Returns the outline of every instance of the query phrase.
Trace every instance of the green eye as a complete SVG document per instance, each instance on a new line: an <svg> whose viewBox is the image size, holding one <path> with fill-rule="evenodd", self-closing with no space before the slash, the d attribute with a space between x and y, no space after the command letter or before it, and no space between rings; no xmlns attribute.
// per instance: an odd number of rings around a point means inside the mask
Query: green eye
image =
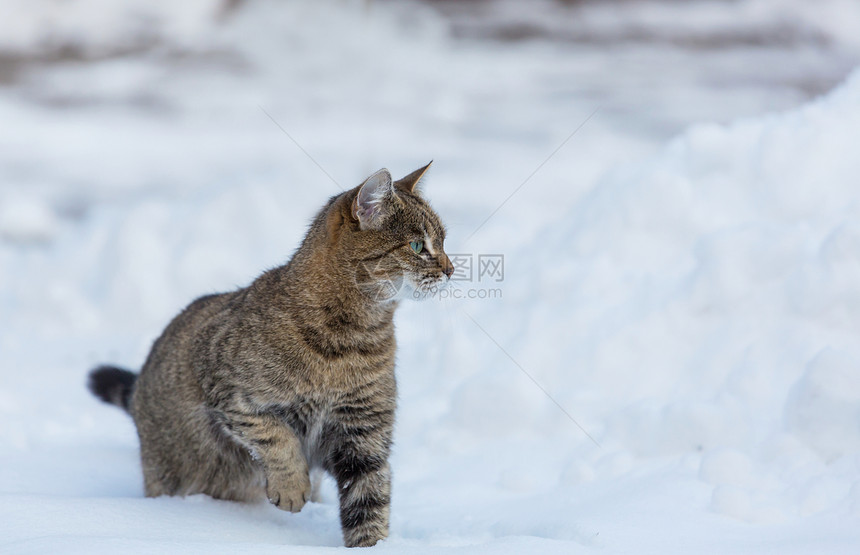
<svg viewBox="0 0 860 555"><path fill-rule="evenodd" d="M411 248L416 254L420 254L423 250L423 241L413 241L409 243Z"/></svg>

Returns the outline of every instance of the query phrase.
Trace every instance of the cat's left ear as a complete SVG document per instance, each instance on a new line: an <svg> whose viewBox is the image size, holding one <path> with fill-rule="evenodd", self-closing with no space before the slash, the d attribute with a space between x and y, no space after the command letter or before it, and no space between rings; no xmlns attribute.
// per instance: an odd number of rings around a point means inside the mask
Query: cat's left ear
<svg viewBox="0 0 860 555"><path fill-rule="evenodd" d="M388 170L383 168L373 174L363 182L352 204L352 215L358 222L362 230L379 228L385 215L385 205L394 193L392 178Z"/></svg>
<svg viewBox="0 0 860 555"><path fill-rule="evenodd" d="M433 163L432 159L428 164L395 182L395 186L399 189L405 190L409 192L417 192L416 187L421 179Z"/></svg>

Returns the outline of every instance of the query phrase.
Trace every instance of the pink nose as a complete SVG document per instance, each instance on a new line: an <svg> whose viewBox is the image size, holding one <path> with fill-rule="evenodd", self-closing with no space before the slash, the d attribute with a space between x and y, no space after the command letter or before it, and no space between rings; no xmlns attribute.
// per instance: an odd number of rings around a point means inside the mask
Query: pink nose
<svg viewBox="0 0 860 555"><path fill-rule="evenodd" d="M447 255L443 254L441 256L442 269L446 276L450 279L454 272L454 267Z"/></svg>

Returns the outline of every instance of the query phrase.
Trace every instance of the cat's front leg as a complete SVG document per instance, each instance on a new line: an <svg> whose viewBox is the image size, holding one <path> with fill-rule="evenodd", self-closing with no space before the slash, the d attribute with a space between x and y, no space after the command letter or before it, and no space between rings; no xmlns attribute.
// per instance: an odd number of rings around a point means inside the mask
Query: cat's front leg
<svg viewBox="0 0 860 555"><path fill-rule="evenodd" d="M302 452L299 438L289 426L274 416L265 414L243 414L232 412L227 415L230 422L230 429L252 452L262 462L267 482L266 491L268 499L280 509L298 513L310 498L311 490L308 464Z"/></svg>
<svg viewBox="0 0 860 555"><path fill-rule="evenodd" d="M356 430L348 430L340 437L347 438L335 447L329 462L329 471L337 481L340 499L340 516L345 545L349 547L363 547L372 546L388 535L391 487L391 477L387 458L390 441L388 437L367 437L367 428Z"/></svg>

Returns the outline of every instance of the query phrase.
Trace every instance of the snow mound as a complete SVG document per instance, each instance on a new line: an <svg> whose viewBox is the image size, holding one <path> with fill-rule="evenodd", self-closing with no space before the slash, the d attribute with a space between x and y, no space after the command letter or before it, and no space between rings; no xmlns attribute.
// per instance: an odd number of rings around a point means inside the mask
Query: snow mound
<svg viewBox="0 0 860 555"><path fill-rule="evenodd" d="M515 329L535 357L562 348L561 363L551 366L531 365L576 411L598 426L600 442L644 458L702 453L699 478L715 487L712 509L750 521L773 521L833 509L848 499L860 469L860 241L860 159L854 151L860 128L860 72L855 72L838 91L790 113L771 115L726 126L700 125L688 130L647 163L613 172L573 208L566 221L549 224L540 238L546 246L536 254L522 253L524 267L550 270L520 276L524 290L540 291L554 309L519 307L554 324L537 327L535 318L525 318ZM820 479L831 485L817 490ZM797 461L810 461L801 470Z"/></svg>

